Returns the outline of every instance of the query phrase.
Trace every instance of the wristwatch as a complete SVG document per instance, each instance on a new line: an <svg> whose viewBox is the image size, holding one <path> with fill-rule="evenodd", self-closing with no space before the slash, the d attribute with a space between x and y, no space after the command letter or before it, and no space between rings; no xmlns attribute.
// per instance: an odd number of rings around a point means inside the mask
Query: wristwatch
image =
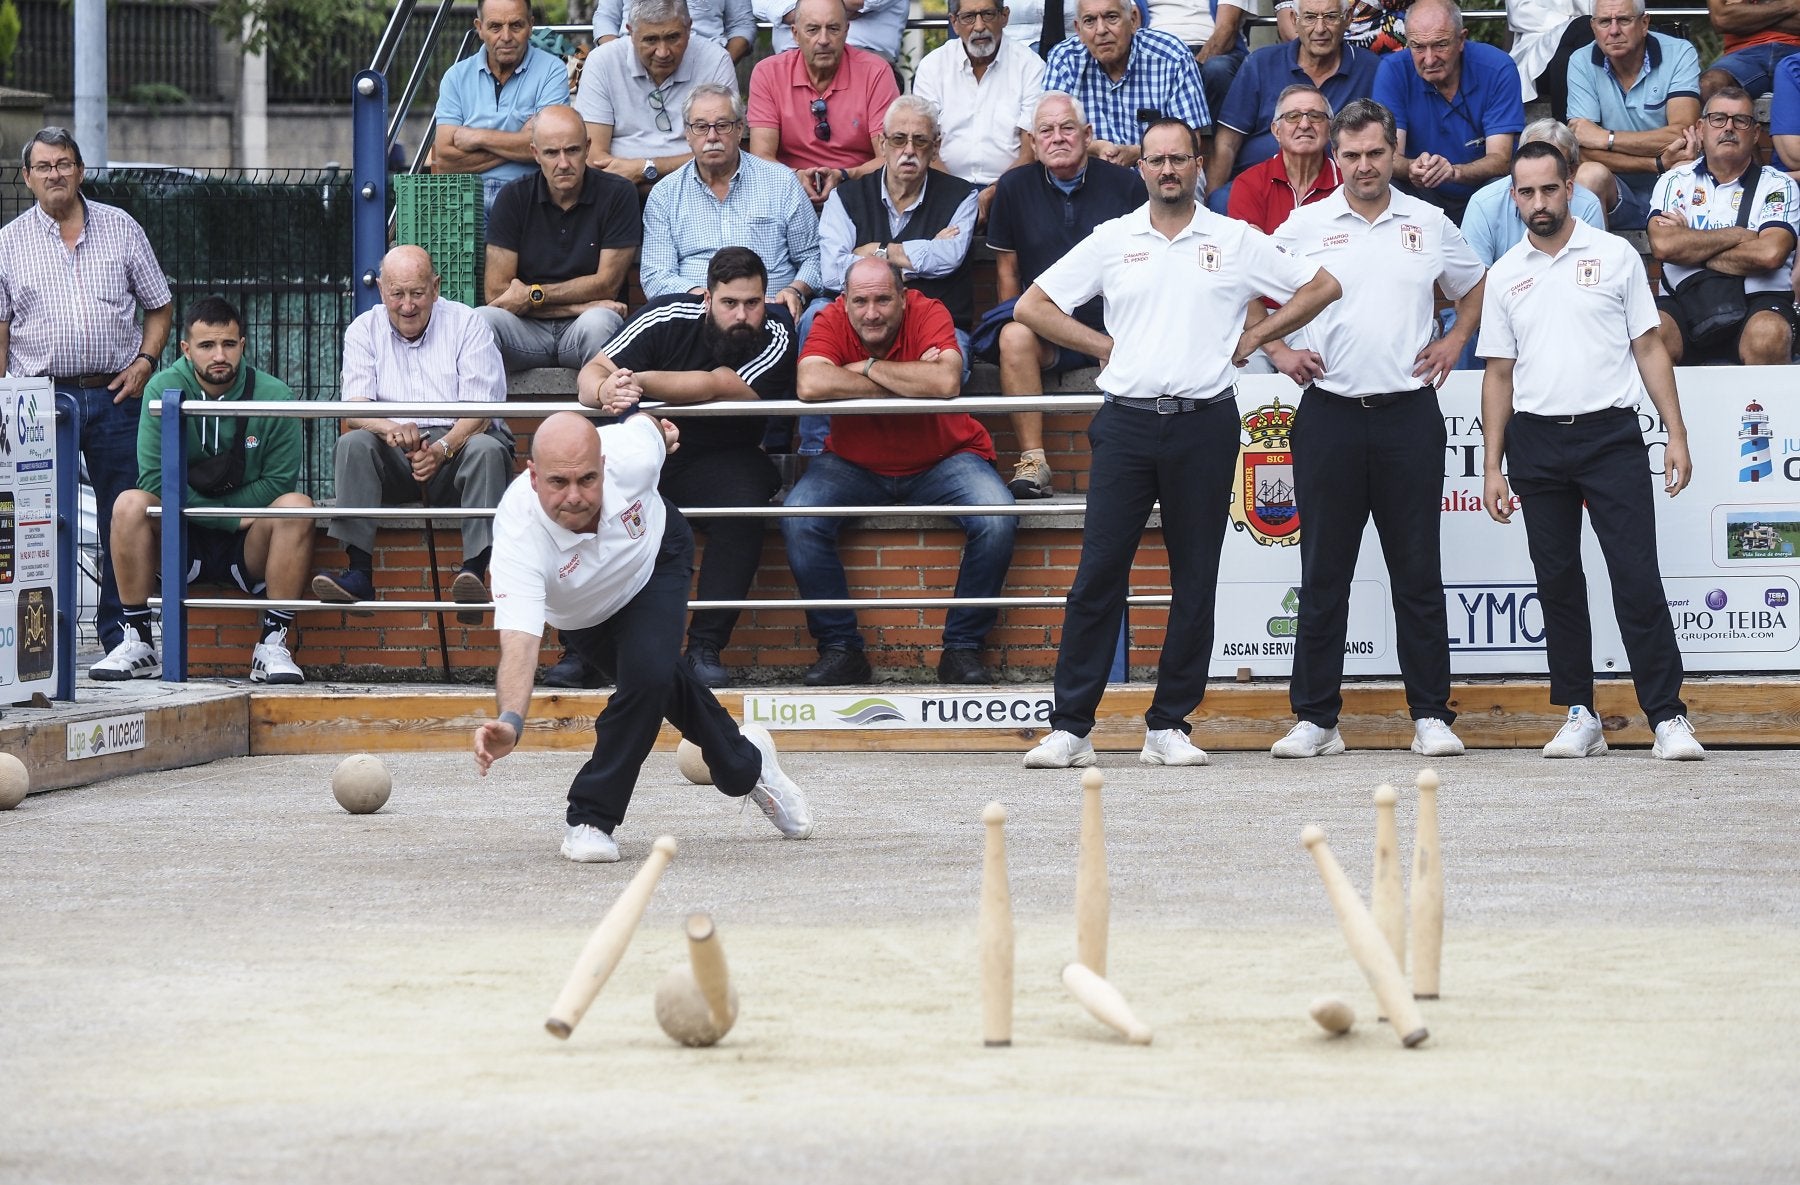
<svg viewBox="0 0 1800 1185"><path fill-rule="evenodd" d="M889 257L889 247L887 243L883 243L875 248L872 253L873 257L886 261Z"/></svg>
<svg viewBox="0 0 1800 1185"><path fill-rule="evenodd" d="M643 177L645 181L653 183L658 180L660 173L656 165L654 160L646 160L645 166L643 172Z"/></svg>
<svg viewBox="0 0 1800 1185"><path fill-rule="evenodd" d="M546 294L544 289L541 284L533 284L529 288L529 299L532 305L542 305L546 300Z"/></svg>

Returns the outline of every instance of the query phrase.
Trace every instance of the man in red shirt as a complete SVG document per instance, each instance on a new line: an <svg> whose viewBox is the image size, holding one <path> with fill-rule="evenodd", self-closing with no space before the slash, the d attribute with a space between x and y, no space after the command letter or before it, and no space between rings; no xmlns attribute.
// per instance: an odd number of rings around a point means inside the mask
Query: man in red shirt
<svg viewBox="0 0 1800 1185"><path fill-rule="evenodd" d="M1240 174L1232 186L1227 209L1229 216L1249 223L1271 235L1297 207L1321 200L1340 187L1342 177L1327 147L1332 111L1323 93L1304 84L1294 84L1281 91L1271 127L1279 149L1276 155Z"/></svg>
<svg viewBox="0 0 1800 1185"><path fill-rule="evenodd" d="M843 296L821 310L803 347L798 370L798 397L806 401L907 398L950 399L960 392L963 363L950 314L942 302L904 290L900 269L871 255L857 260L848 270ZM1015 501L994 467L995 451L987 431L968 414L842 414L833 415L824 453L814 458L785 501L787 508L884 504L943 505L1007 505ZM801 515L782 519L788 559L802 598L840 601L850 594L836 543L844 518ZM992 598L1001 593L1012 556L1017 519L1010 515L973 515L955 519L967 537L955 592L958 598ZM853 610L808 610L807 621L821 656L803 677L808 686L830 686L870 682L872 675ZM959 684L991 682L979 651L998 616L994 608L953 608L947 612L938 681Z"/></svg>

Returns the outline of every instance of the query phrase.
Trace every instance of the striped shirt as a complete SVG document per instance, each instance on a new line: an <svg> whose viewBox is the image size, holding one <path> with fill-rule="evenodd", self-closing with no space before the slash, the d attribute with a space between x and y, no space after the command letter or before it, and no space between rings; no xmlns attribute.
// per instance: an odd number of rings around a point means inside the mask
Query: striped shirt
<svg viewBox="0 0 1800 1185"><path fill-rule="evenodd" d="M732 244L755 250L768 270L768 293L770 297L797 280L816 292L820 287L818 218L790 168L741 152L737 169L730 182L726 199L721 202L702 178L692 160L652 188L645 208L640 283L647 298L704 288L709 261L718 248Z"/></svg>
<svg viewBox="0 0 1800 1185"><path fill-rule="evenodd" d="M340 396L344 401L417 402L504 402L507 393L504 366L491 330L470 306L442 297L434 302L425 332L411 342L394 329L384 305L377 305L358 316L346 330ZM391 416L398 423L414 423L421 427L447 426L456 422L450 418Z"/></svg>
<svg viewBox="0 0 1800 1185"><path fill-rule="evenodd" d="M73 376L92 373L116 374L128 366L142 348L142 333L137 321L138 309L157 310L173 302L167 280L140 225L120 208L84 200L85 224L72 252L64 245L57 222L35 204L0 230L0 322L11 325L5 372L14 376Z"/></svg>
<svg viewBox="0 0 1800 1185"><path fill-rule="evenodd" d="M1134 36L1125 74L1115 83L1081 41L1073 36L1057 45L1047 60L1042 89L1068 92L1078 100L1093 127L1095 138L1122 145L1137 145L1150 120L1140 118L1140 113L1155 111L1159 117L1177 118L1203 133L1212 123L1194 55L1182 41L1170 34L1142 28Z"/></svg>

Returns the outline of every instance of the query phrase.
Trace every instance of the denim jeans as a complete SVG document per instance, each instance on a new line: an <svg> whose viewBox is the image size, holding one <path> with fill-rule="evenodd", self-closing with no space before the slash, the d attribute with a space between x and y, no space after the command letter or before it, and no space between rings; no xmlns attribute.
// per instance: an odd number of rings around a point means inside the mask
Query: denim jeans
<svg viewBox="0 0 1800 1185"><path fill-rule="evenodd" d="M99 602L95 625L103 648L109 652L124 639L121 606L110 551L110 531L114 504L121 493L138 485L137 439L142 401L133 398L113 404L115 392L105 388L86 388L58 385L55 392L74 398L80 413L80 445L90 483L95 493L97 530L101 557Z"/></svg>
<svg viewBox="0 0 1800 1185"><path fill-rule="evenodd" d="M881 476L828 452L814 459L785 501L787 507L894 504L923 505L1011 505L1015 500L989 460L965 451L951 456L924 471L903 477ZM849 596L846 574L836 549L844 518L806 516L781 519L788 558L801 597L808 599L843 599ZM967 536L955 591L957 597L995 597L1002 592L1012 557L1017 521L1012 515L958 517L956 521ZM979 650L997 619L997 608L954 608L946 613L943 648ZM821 651L834 648L863 649L853 610L808 610L807 625Z"/></svg>

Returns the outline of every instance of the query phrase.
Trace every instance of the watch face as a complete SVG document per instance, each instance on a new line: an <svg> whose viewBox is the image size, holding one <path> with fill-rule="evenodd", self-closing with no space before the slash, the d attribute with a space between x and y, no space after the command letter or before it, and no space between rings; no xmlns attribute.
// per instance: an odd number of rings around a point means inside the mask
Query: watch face
<svg viewBox="0 0 1800 1185"><path fill-rule="evenodd" d="M653 161L646 164L644 171L644 177L646 180L653 181L657 180L659 176L659 171Z"/></svg>

